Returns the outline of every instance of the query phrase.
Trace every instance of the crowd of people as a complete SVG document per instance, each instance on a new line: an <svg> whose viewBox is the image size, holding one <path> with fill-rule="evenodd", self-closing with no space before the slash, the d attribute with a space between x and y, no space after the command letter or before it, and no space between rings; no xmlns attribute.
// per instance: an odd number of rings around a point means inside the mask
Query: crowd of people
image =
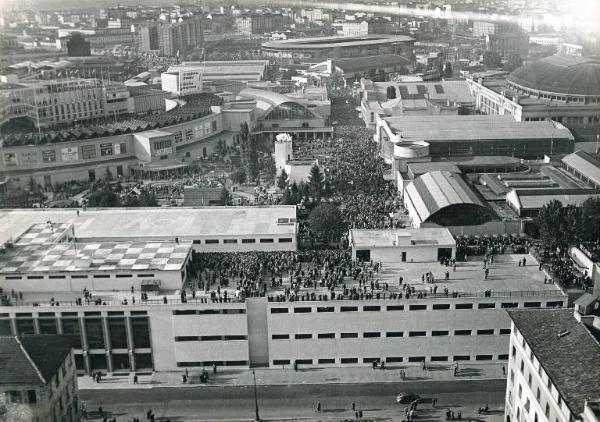
<svg viewBox="0 0 600 422"><path fill-rule="evenodd" d="M518 254L529 253L530 248L535 245L531 238L525 236L515 235L508 235L465 235L456 237L456 255L460 260L464 260L469 255L478 255L483 256L488 255L510 253L514 253Z"/></svg>

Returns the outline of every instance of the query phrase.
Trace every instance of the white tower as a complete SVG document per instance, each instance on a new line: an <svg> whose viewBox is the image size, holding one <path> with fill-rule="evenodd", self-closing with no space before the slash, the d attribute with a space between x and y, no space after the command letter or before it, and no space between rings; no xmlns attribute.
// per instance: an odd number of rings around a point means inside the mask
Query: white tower
<svg viewBox="0 0 600 422"><path fill-rule="evenodd" d="M274 144L274 158L277 171L277 176L279 176L287 163L293 159L293 149L292 138L288 133L277 134Z"/></svg>

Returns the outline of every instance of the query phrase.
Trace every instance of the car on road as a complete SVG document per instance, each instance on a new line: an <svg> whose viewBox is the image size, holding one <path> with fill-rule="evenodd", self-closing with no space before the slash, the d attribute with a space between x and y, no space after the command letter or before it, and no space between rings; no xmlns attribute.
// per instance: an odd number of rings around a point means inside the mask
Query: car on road
<svg viewBox="0 0 600 422"><path fill-rule="evenodd" d="M396 398L397 403L412 403L421 399L422 398L418 395L413 393L400 393Z"/></svg>

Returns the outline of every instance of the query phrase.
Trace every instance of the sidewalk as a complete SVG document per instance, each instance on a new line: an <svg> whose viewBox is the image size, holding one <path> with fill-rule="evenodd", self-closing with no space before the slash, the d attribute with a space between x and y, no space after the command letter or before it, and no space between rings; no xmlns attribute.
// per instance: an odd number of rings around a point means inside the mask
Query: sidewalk
<svg viewBox="0 0 600 422"><path fill-rule="evenodd" d="M369 366L353 367L300 367L298 371L287 365L283 368L255 368L257 385L340 384L383 383L402 382L401 369L405 372L405 382L416 382L504 379L503 369L507 365L500 363L471 363L459 364L459 373L454 377L454 363L445 363L441 364L429 364L425 371L419 364L388 366L385 370L373 369ZM146 375L138 375L138 384L133 384L133 374L123 375L108 375L103 377L100 383L95 383L89 375L80 376L78 380L79 390L110 389L140 389L174 387L212 387L253 386L252 369L218 369L217 374L213 374L212 368L207 368L209 379L207 384L200 383L200 369L189 370L188 383L181 382L185 369L178 372L157 372Z"/></svg>

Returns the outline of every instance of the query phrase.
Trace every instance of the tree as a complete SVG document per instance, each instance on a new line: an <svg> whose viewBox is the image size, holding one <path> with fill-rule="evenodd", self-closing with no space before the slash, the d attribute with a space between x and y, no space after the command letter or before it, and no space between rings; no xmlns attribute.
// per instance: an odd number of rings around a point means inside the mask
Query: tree
<svg viewBox="0 0 600 422"><path fill-rule="evenodd" d="M388 86L387 89L387 98L388 100L395 99L396 97L396 90L394 86Z"/></svg>
<svg viewBox="0 0 600 422"><path fill-rule="evenodd" d="M232 172L230 176L233 182L239 184L243 184L246 180L246 173L244 169L245 168L240 168Z"/></svg>
<svg viewBox="0 0 600 422"><path fill-rule="evenodd" d="M329 203L323 203L314 208L309 215L309 226L312 232L318 237L327 241L339 241L342 236L347 230L347 225L341 212L337 206Z"/></svg>
<svg viewBox="0 0 600 422"><path fill-rule="evenodd" d="M139 198L140 206L147 207L154 207L158 205L157 199L154 193L155 192L144 190L140 193Z"/></svg>
<svg viewBox="0 0 600 422"><path fill-rule="evenodd" d="M521 56L517 54L513 54L509 55L506 63L504 67L506 71L511 72L518 68L522 66L523 62L523 60Z"/></svg>
<svg viewBox="0 0 600 422"><path fill-rule="evenodd" d="M127 207L139 207L140 205L140 200L138 196L133 194L131 194L126 196L122 202L122 206Z"/></svg>
<svg viewBox="0 0 600 422"><path fill-rule="evenodd" d="M88 202L90 207L116 207L120 205L119 199L116 193L108 189L100 188L100 189L93 191L88 198Z"/></svg>
<svg viewBox="0 0 600 422"><path fill-rule="evenodd" d="M225 186L223 186L220 197L221 205L225 206L229 206L232 205L233 201L232 202L232 197L228 190Z"/></svg>
<svg viewBox="0 0 600 422"><path fill-rule="evenodd" d="M106 167L105 175L104 177L106 181L111 181L113 180L113 176L111 171L110 170L109 166Z"/></svg>
<svg viewBox="0 0 600 422"><path fill-rule="evenodd" d="M483 53L483 63L485 68L490 69L495 69L501 67L502 62L501 57L497 52L489 51L487 51Z"/></svg>
<svg viewBox="0 0 600 422"><path fill-rule="evenodd" d="M288 175L284 168L281 172L280 174L277 178L277 185L279 189L284 190L287 188L288 184Z"/></svg>
<svg viewBox="0 0 600 422"><path fill-rule="evenodd" d="M277 170L274 158L272 154L268 154L265 158L262 163L262 169L265 173L268 179L270 180L274 180L277 173Z"/></svg>
<svg viewBox="0 0 600 422"><path fill-rule="evenodd" d="M310 173L308 177L308 191L310 195L320 201L322 193L324 182L324 177L322 172L321 172L319 167L316 164L311 167Z"/></svg>
<svg viewBox="0 0 600 422"><path fill-rule="evenodd" d="M443 73L442 73L445 78L451 78L453 75L453 71L452 64L448 61L447 61L444 66L443 69Z"/></svg>
<svg viewBox="0 0 600 422"><path fill-rule="evenodd" d="M258 159L258 153L256 143L256 138L250 136L248 124L245 122L241 124L240 135L241 148L242 152L241 156L247 179L253 181L257 179L259 174Z"/></svg>
<svg viewBox="0 0 600 422"><path fill-rule="evenodd" d="M581 224L581 209L571 203L561 210L562 215L561 220L562 226L560 229L562 243L567 247L573 245L578 241Z"/></svg>
<svg viewBox="0 0 600 422"><path fill-rule="evenodd" d="M581 225L580 223L581 232L580 236L582 241L591 242L600 241L600 198L593 198L591 197L584 201L581 207Z"/></svg>
<svg viewBox="0 0 600 422"><path fill-rule="evenodd" d="M562 203L557 200L552 200L552 201L543 206L538 215L537 220L540 230L540 236L546 247L555 250L559 248L563 249L562 235L561 230L564 229L565 225L563 221Z"/></svg>
<svg viewBox="0 0 600 422"><path fill-rule="evenodd" d="M225 156L227 148L226 143L224 140L218 140L215 150L217 154L221 157Z"/></svg>

